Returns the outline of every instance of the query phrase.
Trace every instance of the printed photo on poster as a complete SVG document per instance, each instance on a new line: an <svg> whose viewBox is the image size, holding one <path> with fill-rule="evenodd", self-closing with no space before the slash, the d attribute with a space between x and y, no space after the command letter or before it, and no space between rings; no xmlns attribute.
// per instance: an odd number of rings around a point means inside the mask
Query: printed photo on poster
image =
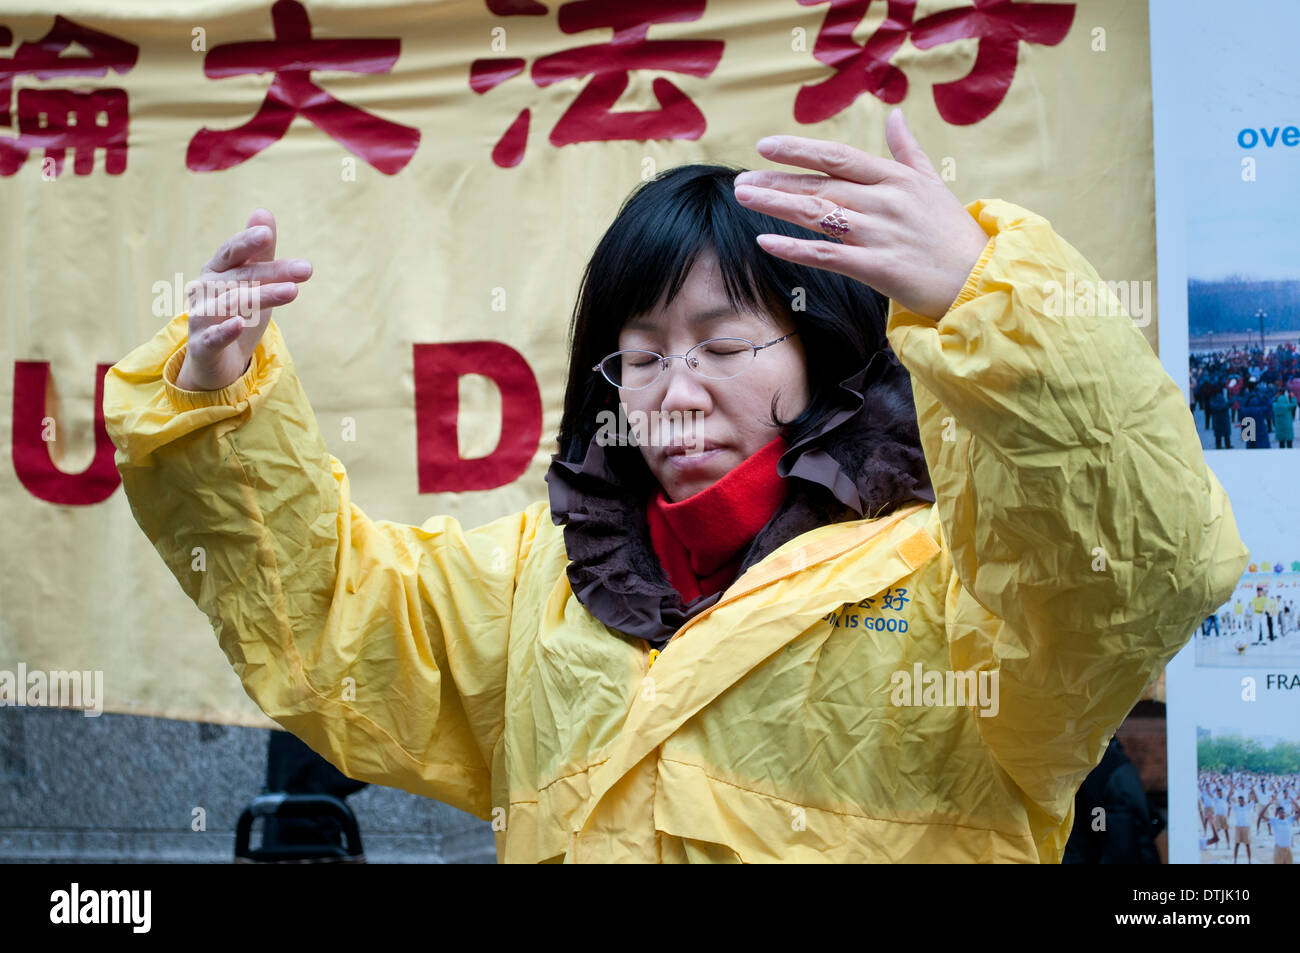
<svg viewBox="0 0 1300 953"><path fill-rule="evenodd" d="M1285 563L1252 563L1227 602L1204 620L1194 640L1196 664L1200 666L1275 668L1300 669L1300 560L1291 560Z"/></svg>
<svg viewBox="0 0 1300 953"><path fill-rule="evenodd" d="M1278 726L1288 734L1254 734L1231 727L1197 727L1197 809L1200 820L1200 859L1202 864L1292 864L1296 822L1300 814L1300 740L1294 725Z"/></svg>
<svg viewBox="0 0 1300 953"><path fill-rule="evenodd" d="M1189 391L1193 410L1205 449L1293 449L1300 391L1300 280L1256 280L1240 275L1218 280L1188 280Z"/></svg>

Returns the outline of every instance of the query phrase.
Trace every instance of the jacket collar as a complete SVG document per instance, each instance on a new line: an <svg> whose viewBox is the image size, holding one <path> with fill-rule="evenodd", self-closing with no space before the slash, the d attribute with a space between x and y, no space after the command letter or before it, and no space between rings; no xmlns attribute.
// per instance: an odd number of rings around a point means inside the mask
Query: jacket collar
<svg viewBox="0 0 1300 953"><path fill-rule="evenodd" d="M755 537L741 563L741 573L792 538L826 524L885 515L909 500L935 501L920 442L909 376L890 349L882 349L858 372L840 383L845 403L816 430L791 445L778 461L778 473L791 481L785 503ZM621 471L643 466L637 448L605 448L593 437L580 464L553 457L546 477L553 521L564 526L568 578L575 597L594 617L611 628L661 646L689 619L718 601L721 592L685 603L669 583L651 545L645 517L647 489Z"/></svg>

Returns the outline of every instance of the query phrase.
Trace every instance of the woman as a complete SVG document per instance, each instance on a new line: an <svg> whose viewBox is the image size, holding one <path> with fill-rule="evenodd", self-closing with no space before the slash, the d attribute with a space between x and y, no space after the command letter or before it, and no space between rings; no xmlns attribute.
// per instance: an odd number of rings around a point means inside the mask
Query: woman
<svg viewBox="0 0 1300 953"><path fill-rule="evenodd" d="M1297 406L1297 399L1286 390L1285 385L1279 384L1272 406L1272 417L1279 448L1291 448L1294 440L1294 422Z"/></svg>
<svg viewBox="0 0 1300 953"><path fill-rule="evenodd" d="M784 136L759 143L765 157L814 176L690 167L669 171L630 197L593 254L577 304L564 414L546 502L470 531L437 515L419 527L373 521L351 504L346 473L325 447L277 326L244 300L235 318L212 317L230 297L204 296L110 372L104 409L133 513L183 586L212 620L220 644L258 706L352 777L428 795L492 821L501 861L1059 861L1072 823L1073 795L1129 709L1206 614L1227 599L1247 560L1224 493L1205 466L1193 418L1142 336L1124 316L1066 318L1051 289L1098 276L1040 217L1000 201L959 205L895 112L886 127L894 162L833 143ZM292 262L274 259L272 220L258 212L209 264L204 277L258 279L267 309L293 298ZM638 411L637 447L610 438L610 413ZM207 572L191 572L193 546L207 547ZM892 299L887 320L875 289Z"/></svg>

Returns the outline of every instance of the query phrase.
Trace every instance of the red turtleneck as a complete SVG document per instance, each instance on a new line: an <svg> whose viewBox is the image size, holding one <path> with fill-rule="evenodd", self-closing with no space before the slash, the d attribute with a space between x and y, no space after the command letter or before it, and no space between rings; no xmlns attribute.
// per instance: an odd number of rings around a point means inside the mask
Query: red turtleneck
<svg viewBox="0 0 1300 953"><path fill-rule="evenodd" d="M646 508L651 541L670 582L686 602L724 590L736 577L745 551L756 534L770 521L786 497L786 481L777 475L776 464L788 445L780 435L711 486L683 500L673 503L659 489Z"/></svg>

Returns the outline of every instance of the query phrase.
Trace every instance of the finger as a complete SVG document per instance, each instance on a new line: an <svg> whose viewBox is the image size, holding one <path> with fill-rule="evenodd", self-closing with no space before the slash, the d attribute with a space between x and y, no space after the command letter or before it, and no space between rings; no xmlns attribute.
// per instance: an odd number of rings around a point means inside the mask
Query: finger
<svg viewBox="0 0 1300 953"><path fill-rule="evenodd" d="M754 170L741 173L733 180L736 186L749 186L780 191L794 195L818 196L836 205L847 205L864 210L871 205L878 191L864 188L858 184L823 175L798 174L772 170Z"/></svg>
<svg viewBox="0 0 1300 953"><path fill-rule="evenodd" d="M197 316L212 316L228 317L237 313L245 313L247 308L271 308L291 299L290 289L295 288L293 281L263 281L256 278L248 279L236 277L234 270L207 277L201 281L190 283L190 314Z"/></svg>
<svg viewBox="0 0 1300 953"><path fill-rule="evenodd" d="M204 302L190 314L196 318L214 318L219 322L240 316L245 327L254 326L260 321L259 313L293 300L297 293L297 285L291 282L263 285L238 281L234 287Z"/></svg>
<svg viewBox="0 0 1300 953"><path fill-rule="evenodd" d="M871 284L864 274L864 249L833 242L796 239L785 236L764 233L757 236L758 243L769 253L784 260L833 272Z"/></svg>
<svg viewBox="0 0 1300 953"><path fill-rule="evenodd" d="M878 184L895 174L891 160L869 154L840 143L789 135L764 137L756 146L760 154L772 161L822 172L835 177L862 184Z"/></svg>
<svg viewBox="0 0 1300 953"><path fill-rule="evenodd" d="M888 116L886 123L886 142L894 159L920 172L941 181L939 175L929 158L911 132L906 123L902 110L895 107Z"/></svg>
<svg viewBox="0 0 1300 953"><path fill-rule="evenodd" d="M848 231L835 235L843 240L855 243L865 239L870 228L870 221L857 211L820 197L809 195L792 195L781 191L750 186L738 186L735 190L736 201L746 207L815 231L831 234L821 223L838 208L840 215L848 226Z"/></svg>
<svg viewBox="0 0 1300 953"><path fill-rule="evenodd" d="M270 262L253 262L230 269L213 278L203 279L204 286L217 286L237 281L268 283L290 281L303 281L310 277L313 272L311 263L304 259L278 259ZM226 289L222 286L218 291Z"/></svg>
<svg viewBox="0 0 1300 953"><path fill-rule="evenodd" d="M250 216L248 224L269 228L271 235L270 240L250 257L249 262L269 262L274 260L277 238L277 231L274 216L268 209L258 207ZM262 309L255 309L249 318L245 320L245 327L259 326L265 321L269 321L271 306L285 302L274 298L264 301ZM296 293L296 286L291 285L286 300L290 300Z"/></svg>
<svg viewBox="0 0 1300 953"><path fill-rule="evenodd" d="M222 350L233 342L238 339L244 327L243 319L238 316L235 316L203 330L198 337L204 347L213 352Z"/></svg>
<svg viewBox="0 0 1300 953"><path fill-rule="evenodd" d="M250 260L269 260L252 257L268 242L273 243L273 234L270 228L264 225L258 225L239 232L227 239L209 261L203 266L203 272L220 273L243 264Z"/></svg>
<svg viewBox="0 0 1300 953"><path fill-rule="evenodd" d="M269 228L271 235L269 243L264 246L260 246L258 251L249 261L270 261L274 260L277 238L277 230L274 216L268 209L258 207L250 216L247 222L248 226L264 226Z"/></svg>
<svg viewBox="0 0 1300 953"><path fill-rule="evenodd" d="M733 185L748 185L766 188L774 188L792 193L813 195L824 194L823 190L839 180L827 176L799 174L773 170L745 170L734 177Z"/></svg>
<svg viewBox="0 0 1300 953"><path fill-rule="evenodd" d="M804 175L772 170L745 171L734 178L735 187L747 186L761 189L774 190L797 196L816 196L829 202L831 207L840 206L852 208L865 215L877 213L884 210L884 202L879 200L880 191L863 188L858 184L823 175Z"/></svg>
<svg viewBox="0 0 1300 953"><path fill-rule="evenodd" d="M197 279L186 283L189 309L193 313L201 301L211 300L243 283L255 286L274 282L305 281L313 274L311 262L303 259L280 259L273 262L249 264L231 268L223 272L205 272Z"/></svg>

